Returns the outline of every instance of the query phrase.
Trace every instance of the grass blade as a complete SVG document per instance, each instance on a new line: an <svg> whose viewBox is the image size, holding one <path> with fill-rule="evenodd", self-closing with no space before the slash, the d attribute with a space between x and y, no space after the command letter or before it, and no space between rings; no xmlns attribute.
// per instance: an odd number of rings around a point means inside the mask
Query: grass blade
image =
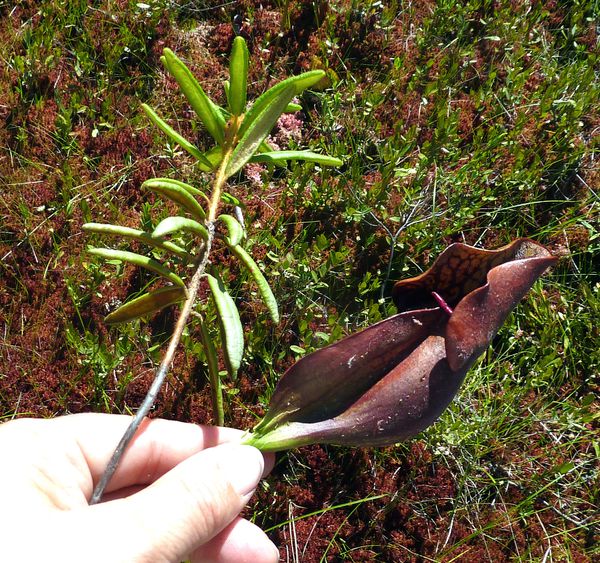
<svg viewBox="0 0 600 563"><path fill-rule="evenodd" d="M318 70L314 70L283 80L265 92L256 100L248 111L240 128L239 136L243 136L252 124L270 103L284 90L289 87L292 87L294 91L292 97L298 95L303 91L321 80L325 75L324 71ZM283 112L289 105L289 100L282 111Z"/></svg>
<svg viewBox="0 0 600 563"><path fill-rule="evenodd" d="M226 214L222 214L217 218L224 223L228 231L228 235L225 239L227 245L233 247L239 244L242 240L244 236L244 230L240 223L233 216Z"/></svg>
<svg viewBox="0 0 600 563"><path fill-rule="evenodd" d="M177 216L174 216L163 219L156 227L151 236L153 237L163 237L177 232L184 231L191 232L200 235L204 240L208 240L208 231L203 225L194 220L185 217Z"/></svg>
<svg viewBox="0 0 600 563"><path fill-rule="evenodd" d="M203 167L210 171L212 170L212 164L197 147L190 142L177 132L160 117L151 107L146 104L142 104L142 108L151 121L172 140L186 150L190 154L196 158Z"/></svg>
<svg viewBox="0 0 600 563"><path fill-rule="evenodd" d="M184 259L189 259L190 255L182 248L172 242L153 237L150 233L140 230L122 226L109 224L91 223L87 223L82 226L83 231L106 235L118 236L138 241L154 248L158 248L174 254Z"/></svg>
<svg viewBox="0 0 600 563"><path fill-rule="evenodd" d="M227 291L221 279L207 274L208 283L217 309L223 346L224 358L228 373L232 379L235 379L240 366L244 347L243 330L237 308L233 300Z"/></svg>
<svg viewBox="0 0 600 563"><path fill-rule="evenodd" d="M189 69L170 49L166 48L163 52L163 61L166 68L173 76L179 85L183 93L193 109L201 120L212 137L222 146L224 139L225 120L223 116L218 110L214 103L210 100Z"/></svg>
<svg viewBox="0 0 600 563"><path fill-rule="evenodd" d="M187 297L187 293L185 289L180 287L165 287L145 294L126 303L115 310L105 317L104 321L108 324L117 324L131 321L143 316L156 312L168 306L182 301Z"/></svg>
<svg viewBox="0 0 600 563"><path fill-rule="evenodd" d="M289 102L295 94L294 86L290 85L279 90L264 108L262 112L252 122L241 139L233 152L229 163L226 170L226 176L228 177L234 174L242 168L254 154L258 149L275 124L277 120Z"/></svg>
<svg viewBox="0 0 600 563"><path fill-rule="evenodd" d="M89 248L87 252L99 256L108 260L116 260L129 263L148 270L168 279L179 286L185 288L185 284L179 276L171 271L159 262L148 257L128 251L124 251L107 248Z"/></svg>
<svg viewBox="0 0 600 563"><path fill-rule="evenodd" d="M212 340L206 327L204 320L200 321L200 337L206 358L210 381L214 418L214 424L220 426L224 426L223 400L220 376L219 371L217 354Z"/></svg>
<svg viewBox="0 0 600 563"><path fill-rule="evenodd" d="M148 189L171 200L200 220L205 220L205 212L193 195L189 192L187 188L182 186L181 183L158 178L145 181L142 185L142 189Z"/></svg>
<svg viewBox="0 0 600 563"><path fill-rule="evenodd" d="M232 113L238 116L243 114L246 107L247 85L248 63L249 56L247 46L245 41L241 36L237 36L233 42L230 58L230 82L228 98L229 107Z"/></svg>
<svg viewBox="0 0 600 563"><path fill-rule="evenodd" d="M250 255L239 244L231 248L232 253L243 263L253 276L257 284L262 297L269 311L271 317L274 323L278 324L280 320L277 301L266 279L256 263Z"/></svg>
<svg viewBox="0 0 600 563"><path fill-rule="evenodd" d="M254 155L250 160L251 162L270 163L275 163L285 161L295 161L302 160L308 162L313 162L323 166L341 166L344 162L337 158L326 155L316 153L307 150L305 151L289 150L291 151L274 151L266 152Z"/></svg>

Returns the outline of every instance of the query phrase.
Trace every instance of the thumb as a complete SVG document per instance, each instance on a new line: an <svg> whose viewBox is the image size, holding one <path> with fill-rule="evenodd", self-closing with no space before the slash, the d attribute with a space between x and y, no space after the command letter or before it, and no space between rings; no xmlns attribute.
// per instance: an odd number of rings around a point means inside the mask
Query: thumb
<svg viewBox="0 0 600 563"><path fill-rule="evenodd" d="M210 540L233 521L246 504L260 479L264 469L264 458L258 450L250 446L224 444L200 452L185 460L145 489L127 498L96 505L97 511L96 517L102 518L104 529L108 524L115 535L123 540L120 544L136 559L159 561L180 560Z"/></svg>

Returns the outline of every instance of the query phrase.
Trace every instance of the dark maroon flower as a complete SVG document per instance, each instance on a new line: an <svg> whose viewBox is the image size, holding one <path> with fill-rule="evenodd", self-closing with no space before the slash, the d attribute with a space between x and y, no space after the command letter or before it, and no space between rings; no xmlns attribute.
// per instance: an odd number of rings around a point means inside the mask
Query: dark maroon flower
<svg viewBox="0 0 600 563"><path fill-rule="evenodd" d="M313 443L327 443L352 446L384 446L414 436L434 422L450 403L457 392L467 371L488 346L507 316L540 276L556 260L543 246L526 239L520 239L500 249L490 251L454 243L442 253L428 271L417 277L397 282L393 290L393 298L400 313L302 358L285 373L275 389L268 412L246 441L264 450L276 451Z"/></svg>

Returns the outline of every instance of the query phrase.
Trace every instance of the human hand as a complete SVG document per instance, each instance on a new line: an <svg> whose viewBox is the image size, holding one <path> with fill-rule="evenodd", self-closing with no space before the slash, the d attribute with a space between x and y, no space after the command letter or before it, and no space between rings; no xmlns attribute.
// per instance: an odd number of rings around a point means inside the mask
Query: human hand
<svg viewBox="0 0 600 563"><path fill-rule="evenodd" d="M273 456L263 456L256 448L226 443L237 441L242 432L232 429L201 426L157 419L145 421L126 452L106 492L106 501L93 506L88 505L94 485L101 475L115 446L131 420L127 415L79 414L45 420L22 419L0 424L0 496L2 500L0 557L1 561L176 562L188 558L192 561L244 562L265 563L279 561L277 549L257 526L238 516L263 474L273 466Z"/></svg>

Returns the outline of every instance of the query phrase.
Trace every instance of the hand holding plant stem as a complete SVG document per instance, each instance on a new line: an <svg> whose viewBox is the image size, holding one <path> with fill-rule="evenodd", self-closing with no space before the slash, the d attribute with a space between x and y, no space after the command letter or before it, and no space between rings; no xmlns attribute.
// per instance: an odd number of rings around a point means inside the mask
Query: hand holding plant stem
<svg viewBox="0 0 600 563"><path fill-rule="evenodd" d="M153 404L168 372L181 337L196 304L196 296L202 279L206 276L215 303L220 326L224 360L231 378L236 376L243 352L243 333L235 304L219 276L206 273L212 247L215 241L215 221L222 220L230 234L223 239L229 249L253 275L274 321L278 321L277 303L269 286L257 265L240 244L244 230L233 217L219 214L223 191L228 179L239 171L248 162L281 162L289 160L301 160L318 163L322 166L340 166L341 160L309 151L273 151L265 140L281 114L288 110L294 111L299 108L290 101L324 77L323 71L312 71L282 81L267 91L246 111L246 92L249 52L243 38L237 36L233 44L230 65L230 84L226 86L228 109L220 108L210 100L187 67L171 50L165 49L162 63L174 77L186 98L216 143L214 148L204 153L174 130L148 106L142 106L150 119L171 139L196 158L200 169L215 174L209 198L195 188L177 180L158 178L144 182L144 187L176 203L188 216L169 217L160 222L151 233L114 225L91 223L84 225L86 231L132 239L150 246L167 264L146 256L127 251L91 248L90 252L106 258L131 263L156 273L171 283L128 302L106 317L108 323L126 322L157 311L175 303L183 303L180 314L165 354L146 397L116 449L92 496L91 503L97 503L118 465L120 458ZM217 357L208 331L200 316L200 332L209 371L216 424L223 424L223 411ZM184 266L191 262L195 271L188 283L172 270L172 265ZM198 201L199 196L208 202L207 213ZM200 239L195 248L189 234ZM165 236L176 236L179 240L167 240Z"/></svg>

